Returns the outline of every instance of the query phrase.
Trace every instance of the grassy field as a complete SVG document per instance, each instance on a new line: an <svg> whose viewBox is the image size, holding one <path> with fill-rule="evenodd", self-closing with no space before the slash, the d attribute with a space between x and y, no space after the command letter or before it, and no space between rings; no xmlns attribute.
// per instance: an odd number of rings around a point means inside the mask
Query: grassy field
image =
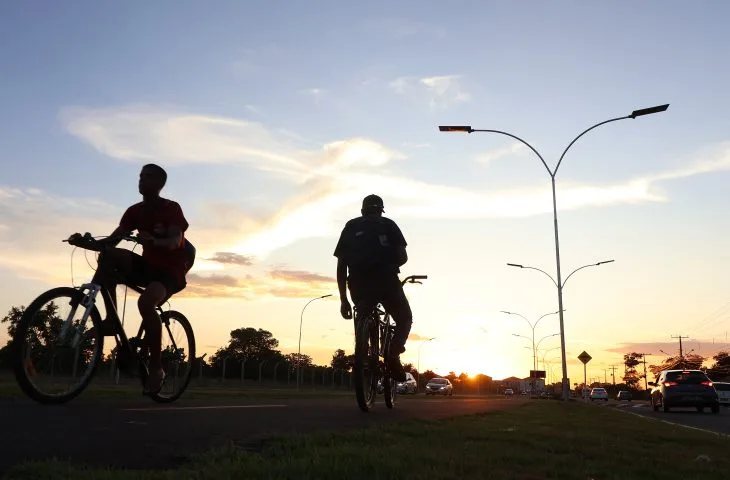
<svg viewBox="0 0 730 480"><path fill-rule="evenodd" d="M730 468L728 439L636 417L611 409L573 403L550 402L530 402L524 406L508 410L441 421L413 421L357 431L281 437L268 440L257 452L233 448L205 453L190 459L177 470L154 471L99 470L53 461L30 463L18 466L6 473L8 479L223 479L236 478L259 479L295 478L300 480L356 478L379 479L451 479L474 478L497 479L714 479L726 477Z"/></svg>

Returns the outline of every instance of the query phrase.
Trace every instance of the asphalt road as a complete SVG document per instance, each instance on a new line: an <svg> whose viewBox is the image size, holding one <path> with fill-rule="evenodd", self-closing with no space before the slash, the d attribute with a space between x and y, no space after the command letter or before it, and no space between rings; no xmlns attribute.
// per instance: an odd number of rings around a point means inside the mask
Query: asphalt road
<svg viewBox="0 0 730 480"><path fill-rule="evenodd" d="M693 408L681 408L671 409L670 412L665 413L661 410L658 412L654 412L648 402L618 402L610 400L608 404L603 406L619 408L624 411L663 421L723 434L730 435L730 408L721 406L719 414L710 413L709 409L705 409L703 413L698 412ZM600 407L602 402L597 402Z"/></svg>
<svg viewBox="0 0 730 480"><path fill-rule="evenodd" d="M3 430L3 445L0 449L0 472L23 460L48 458L54 456L98 466L113 466L129 468L166 468L179 466L187 455L232 442L256 450L262 443L262 439L273 434L356 428L415 418L432 419L502 409L529 401L516 398L452 397L399 397L395 410L388 410L379 396L375 409L367 414L359 411L353 394L352 398L250 400L237 402L235 398L196 400L183 398L171 405L159 405L145 398L130 400L91 400L80 397L65 405L55 406L40 405L23 398L0 400L0 425Z"/></svg>

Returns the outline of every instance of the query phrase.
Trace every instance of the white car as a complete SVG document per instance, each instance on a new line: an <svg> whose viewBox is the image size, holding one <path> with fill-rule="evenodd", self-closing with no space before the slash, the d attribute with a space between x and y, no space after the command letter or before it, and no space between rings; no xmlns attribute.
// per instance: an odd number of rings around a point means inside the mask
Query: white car
<svg viewBox="0 0 730 480"><path fill-rule="evenodd" d="M504 390L504 395L509 396L514 395L514 390L510 388L508 388Z"/></svg>
<svg viewBox="0 0 730 480"><path fill-rule="evenodd" d="M714 386L719 398L719 405L730 406L730 382L713 382Z"/></svg>
<svg viewBox="0 0 730 480"><path fill-rule="evenodd" d="M608 394L605 388L597 387L592 389L591 389L589 397L591 401L597 400L601 400L608 401Z"/></svg>
<svg viewBox="0 0 730 480"><path fill-rule="evenodd" d="M402 394L415 394L417 390L417 381L410 372L406 372L406 380L402 382L397 382L397 393Z"/></svg>

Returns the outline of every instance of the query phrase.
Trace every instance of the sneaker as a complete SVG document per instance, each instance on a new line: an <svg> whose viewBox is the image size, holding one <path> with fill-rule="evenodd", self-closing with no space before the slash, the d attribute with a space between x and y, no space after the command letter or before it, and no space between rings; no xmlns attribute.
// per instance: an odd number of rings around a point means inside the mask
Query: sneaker
<svg viewBox="0 0 730 480"><path fill-rule="evenodd" d="M399 355L394 355L389 359L388 364L389 370L390 368L392 378L398 382L402 382L406 380L406 373L401 363Z"/></svg>
<svg viewBox="0 0 730 480"><path fill-rule="evenodd" d="M157 394L161 391L166 375L163 369L159 367L159 369L151 371L148 376L143 391L143 395L153 395Z"/></svg>

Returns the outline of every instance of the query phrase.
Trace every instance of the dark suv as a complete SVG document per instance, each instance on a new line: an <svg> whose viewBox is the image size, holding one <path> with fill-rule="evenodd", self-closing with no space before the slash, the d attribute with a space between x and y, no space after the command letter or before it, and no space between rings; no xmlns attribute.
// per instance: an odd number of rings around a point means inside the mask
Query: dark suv
<svg viewBox="0 0 730 480"><path fill-rule="evenodd" d="M655 382L651 382L647 384L653 387L650 392L650 400L654 411L658 411L660 406L667 412L673 407L694 407L701 413L705 407L709 407L713 413L719 413L719 398L712 382L702 370L666 370L661 372Z"/></svg>

